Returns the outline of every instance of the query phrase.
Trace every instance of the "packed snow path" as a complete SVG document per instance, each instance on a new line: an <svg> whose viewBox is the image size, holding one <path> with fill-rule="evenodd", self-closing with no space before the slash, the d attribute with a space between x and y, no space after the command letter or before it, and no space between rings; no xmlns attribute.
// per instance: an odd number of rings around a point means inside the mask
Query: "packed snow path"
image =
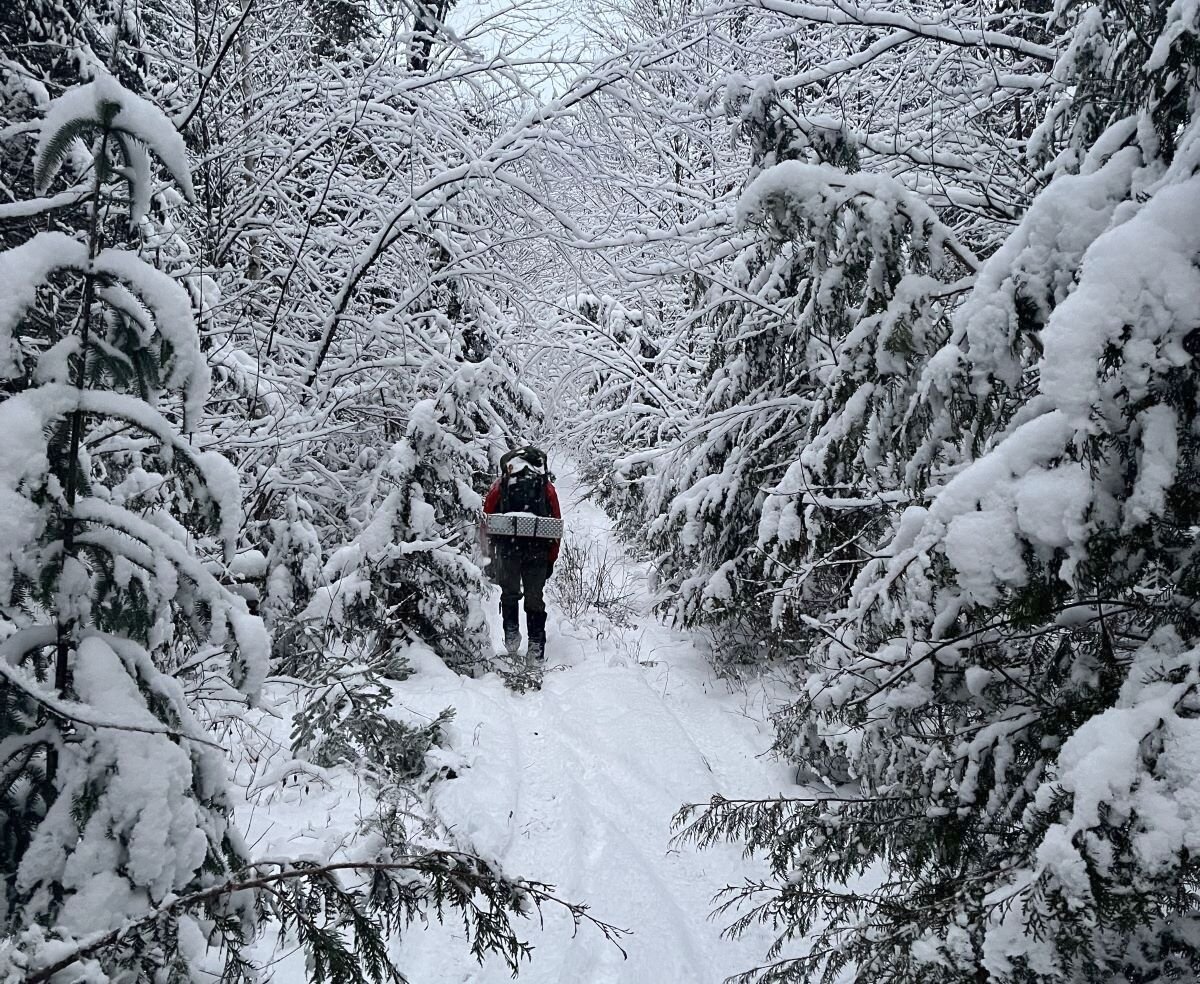
<svg viewBox="0 0 1200 984"><path fill-rule="evenodd" d="M706 801L715 791L731 797L772 795L795 788L790 771L764 754L771 742L770 699L763 685L733 688L716 678L689 635L665 627L649 612L644 568L625 556L603 511L583 499L569 473L557 481L570 539L597 564L608 560L610 580L627 596L617 623L593 610L568 620L549 591L548 666L541 691L515 693L494 672L475 679L452 673L432 653L412 658L417 673L396 686L396 714L408 720L433 716L449 705L457 710L444 746L429 755L455 774L434 784L430 803L452 846L498 861L507 873L551 884L560 899L588 904L592 916L631 932L621 942L627 956L586 923L576 934L565 910L546 907L542 918L516 922L519 935L534 947L532 960L523 962L518 980L535 984L719 984L727 975L760 964L772 937L760 928L733 942L720 938L725 922L710 919L714 894L762 871L733 845L703 851L672 843L671 819L682 803ZM352 833L372 804L370 790L340 769L320 781L260 783L239 813L255 852L327 857L362 855ZM446 924L413 925L395 951L396 963L413 984L498 984L512 979L503 961L494 957L481 967L471 955L460 923L452 917ZM287 762L287 714L262 715L245 738L247 757L239 772L273 776L270 755ZM277 984L306 984L303 960L294 946L263 941ZM500 640L497 588L488 603L495 640Z"/></svg>
<svg viewBox="0 0 1200 984"><path fill-rule="evenodd" d="M448 705L457 709L448 758L458 777L438 785L432 801L463 847L500 861L506 871L553 883L560 898L588 903L595 917L633 931L622 943L628 957L586 925L574 936L566 913L547 911L545 928L523 927L535 949L519 980L551 984L662 984L714 982L760 962L771 939L760 931L732 944L720 938L721 924L709 919L713 893L754 873L735 846L702 852L671 844L670 819L682 803L706 800L715 791L731 796L774 794L792 785L786 769L762 755L771 740L762 690L730 693L686 635L664 628L645 608L644 570L624 557L603 511L582 499L570 474L558 479L570 536L596 558L616 559L610 576L629 590L635 614L621 629L594 614L573 625L550 603L548 666L541 691L514 694L494 674L477 680L459 677L435 663L404 684L405 706L431 714ZM460 932L443 927L409 935L400 965L414 981L498 982L512 979L499 959L481 968L468 955Z"/></svg>

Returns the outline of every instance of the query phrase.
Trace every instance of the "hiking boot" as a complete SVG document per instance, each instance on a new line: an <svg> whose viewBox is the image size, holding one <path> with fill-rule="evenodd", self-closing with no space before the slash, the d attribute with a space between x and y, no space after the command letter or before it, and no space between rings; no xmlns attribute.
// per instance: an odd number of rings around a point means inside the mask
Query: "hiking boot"
<svg viewBox="0 0 1200 984"><path fill-rule="evenodd" d="M514 598L510 599L502 599L500 607L505 648L509 656L514 655L519 652L522 641L519 618L519 599Z"/></svg>
<svg viewBox="0 0 1200 984"><path fill-rule="evenodd" d="M546 637L545 629L546 619L546 611L534 612L526 610L526 616L529 634L529 644L528 653L531 660L544 660Z"/></svg>

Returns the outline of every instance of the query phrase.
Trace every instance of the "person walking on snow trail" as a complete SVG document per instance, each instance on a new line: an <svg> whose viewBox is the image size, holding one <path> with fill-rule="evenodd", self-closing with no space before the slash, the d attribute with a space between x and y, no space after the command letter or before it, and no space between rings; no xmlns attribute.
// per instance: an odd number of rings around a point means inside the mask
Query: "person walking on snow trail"
<svg viewBox="0 0 1200 984"><path fill-rule="evenodd" d="M484 500L481 538L484 555L490 558L491 577L501 588L500 608L506 649L509 655L518 654L521 643L519 608L523 596L529 642L528 655L533 660L544 660L546 639L546 614L544 587L558 557L562 530L559 500L546 465L545 454L532 446L508 451L500 460L500 477L493 483Z"/></svg>

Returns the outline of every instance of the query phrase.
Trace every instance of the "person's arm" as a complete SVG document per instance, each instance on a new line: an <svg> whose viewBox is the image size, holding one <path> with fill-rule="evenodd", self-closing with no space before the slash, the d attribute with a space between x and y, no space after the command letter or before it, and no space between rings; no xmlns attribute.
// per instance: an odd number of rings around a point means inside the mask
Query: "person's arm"
<svg viewBox="0 0 1200 984"><path fill-rule="evenodd" d="M498 508L500 500L500 483L498 479L490 488L484 499L483 506L483 514L495 513ZM486 558L491 557L490 539L487 532L486 521L481 515L479 527L479 544L482 555Z"/></svg>
<svg viewBox="0 0 1200 984"><path fill-rule="evenodd" d="M555 487L548 479L546 484L551 516L555 518L561 519L561 510L559 501ZM549 555L549 564L552 569L559 555L560 544L560 540L556 539L551 541Z"/></svg>
<svg viewBox="0 0 1200 984"><path fill-rule="evenodd" d="M483 509L484 513L495 513L499 507L500 497L500 481L496 480L492 485L486 495L484 500Z"/></svg>

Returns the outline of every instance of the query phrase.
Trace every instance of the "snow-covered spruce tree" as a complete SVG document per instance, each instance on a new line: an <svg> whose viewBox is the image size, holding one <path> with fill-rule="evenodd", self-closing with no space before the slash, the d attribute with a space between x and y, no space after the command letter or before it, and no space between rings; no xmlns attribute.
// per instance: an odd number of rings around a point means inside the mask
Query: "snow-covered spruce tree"
<svg viewBox="0 0 1200 984"><path fill-rule="evenodd" d="M696 422L674 441L674 451L656 461L647 506L653 517L646 529L656 565L676 613L685 624L733 624L746 639L769 628L770 599L762 596L763 573L761 553L755 549L755 534L771 463L787 455L801 437L808 400L799 392L805 387L807 341L804 333L791 331L789 317L804 306L797 299L804 270L803 246L766 240L749 246L734 269L730 291L714 284L700 305L711 313L705 319L710 336Z"/></svg>
<svg viewBox="0 0 1200 984"><path fill-rule="evenodd" d="M292 493L284 501L277 517L270 520L269 552L266 558L266 567L260 611L276 642L278 656L279 633L285 631L297 612L302 609L321 582L323 562L322 546L316 524L315 507L306 497L298 493Z"/></svg>
<svg viewBox="0 0 1200 984"><path fill-rule="evenodd" d="M413 352L401 373L390 373L376 385L383 415L361 408L379 442L363 448L344 474L353 491L345 525L353 533L331 551L323 571L324 582L298 617L401 674L406 672L406 651L413 646L429 649L453 668L465 673L479 667L493 653L482 605L490 590L476 561L477 523L482 506L481 492L491 480L500 455L521 437L541 412L536 395L517 380L514 369L496 349L503 315L467 283L450 275L447 255L433 254L432 298L391 315ZM352 379L345 388L356 395L359 383Z"/></svg>
<svg viewBox="0 0 1200 984"><path fill-rule="evenodd" d="M161 112L104 73L51 102L42 125L33 167L38 187L47 189L71 154L73 167L92 170L88 223L81 239L59 232L40 233L0 254L0 375L7 391L0 408L3 449L0 467L0 610L13 629L3 642L0 725L5 933L16 940L6 971L33 970L73 945L138 919L168 898L224 880L244 859L230 820L221 760L192 716L181 683L171 672L183 647L204 646L212 652L209 669L253 701L265 676L269 644L261 623L209 573L189 545L189 537L213 537L230 555L241 514L237 475L226 462L186 439L204 406L208 381L185 289L130 250L105 244L143 221L151 196L151 151L187 196L192 191L181 140ZM140 926L129 935L125 955L96 963L94 973L120 965L149 974L177 959L178 922ZM216 938L236 938L251 922L224 896L205 909Z"/></svg>
<svg viewBox="0 0 1200 984"><path fill-rule="evenodd" d="M742 93L731 97L740 108L740 128L751 140L760 172L744 193L737 215L749 242L734 262L730 283L713 286L707 299L713 329L700 422L660 468L661 515L649 527L678 610L686 621L736 627L752 643L771 633L794 641L806 631L795 617L838 608L866 554L861 545L905 496L897 492L907 465L906 442L897 442L917 381L912 372L948 335L946 309L968 285L976 260L919 197L885 175L859 172L853 146L831 138L815 149L798 140L774 96Z"/></svg>
<svg viewBox="0 0 1200 984"><path fill-rule="evenodd" d="M733 929L764 919L781 928L768 965L746 973L745 980L963 981L1070 982L1194 980L1200 971L1195 750L1200 699L1200 570L1196 566L1198 411L1194 361L1200 346L1200 13L1192 3L1068 6L1064 46L1053 77L1073 85L1070 104L1052 111L1070 140L1049 158L1052 179L978 273L974 287L953 316L950 338L922 367L913 411L942 450L940 460L912 451L905 483L913 498L862 564L845 607L825 619L802 699L780 720L780 750L830 783L811 797L742 802L715 799L686 829L700 843L731 836L771 858L776 881L731 890L730 904L746 904Z"/></svg>
<svg viewBox="0 0 1200 984"><path fill-rule="evenodd" d="M913 487L932 466L943 462L942 445L960 432L960 410L951 400L933 435L928 431L935 414L922 399L920 370L951 335L949 311L973 283L978 261L921 199L885 175L843 171L824 163L785 162L767 170L748 187L740 209L748 221L765 223L776 250L789 243L805 244L793 261L805 272L796 300L801 310L794 324L779 329L784 337L799 333L806 341L806 355L791 378L778 378L775 397L800 396L806 400L803 428L763 452L762 469L783 469L762 500L755 549L763 555L772 623L778 625L839 609L882 532L914 495Z"/></svg>
<svg viewBox="0 0 1200 984"><path fill-rule="evenodd" d="M363 638L372 650L400 659L411 645L424 645L437 653L451 666L467 671L491 653L490 637L481 606L489 591L480 569L471 559L477 517L483 502L470 480L474 472L487 472L487 446L462 440L456 430L462 403L450 389L439 398L419 401L409 411L405 436L366 469L360 510L364 523L355 539L332 553L325 567L327 583L315 593L303 617L327 620L338 626L344 638Z"/></svg>
<svg viewBox="0 0 1200 984"><path fill-rule="evenodd" d="M717 627L737 661L755 657L761 638L772 634L770 576L755 537L768 489L782 462L794 456L803 439L811 391L819 382L810 364L823 356L810 350L829 341L814 335L815 324L803 325L812 282L806 269L817 247L788 228L773 234L752 233L723 278L718 276L692 304L703 345L697 356L704 361L695 422L666 449L621 462L626 473L647 456L653 464L646 498L647 534L663 591L677 618L688 624ZM725 103L739 116L737 129L750 143L752 177L779 161L803 155L775 100L746 90L736 77ZM773 627L786 633L778 618Z"/></svg>
<svg viewBox="0 0 1200 984"><path fill-rule="evenodd" d="M407 724L388 712L394 696L386 681L402 681L411 674L413 649L431 651L460 673L489 665L493 645L482 607L491 590L474 558L477 520L483 504L477 489L493 472L491 461L504 448L503 433L510 432L517 407L494 399L503 392L518 401L525 391L508 387L508 369L490 358L477 362L461 362L438 396L416 402L408 412L405 433L382 457L365 452L361 499L355 510L363 525L354 540L331 553L322 580L284 638L292 649L278 668L313 682L304 705L295 717L293 740L319 764L352 763L386 790L422 774L427 750L439 740L454 711L447 709L431 722Z"/></svg>
<svg viewBox="0 0 1200 984"><path fill-rule="evenodd" d="M31 0L0 6L0 154L0 246L16 245L40 230L56 227L56 214L67 211L70 222L79 219L90 184L82 178L48 199L40 199L33 190L32 147L37 135L39 121L52 95L85 79L93 64L108 64L127 87L139 92L142 83L134 52L127 46L114 45L112 27L121 0Z"/></svg>

